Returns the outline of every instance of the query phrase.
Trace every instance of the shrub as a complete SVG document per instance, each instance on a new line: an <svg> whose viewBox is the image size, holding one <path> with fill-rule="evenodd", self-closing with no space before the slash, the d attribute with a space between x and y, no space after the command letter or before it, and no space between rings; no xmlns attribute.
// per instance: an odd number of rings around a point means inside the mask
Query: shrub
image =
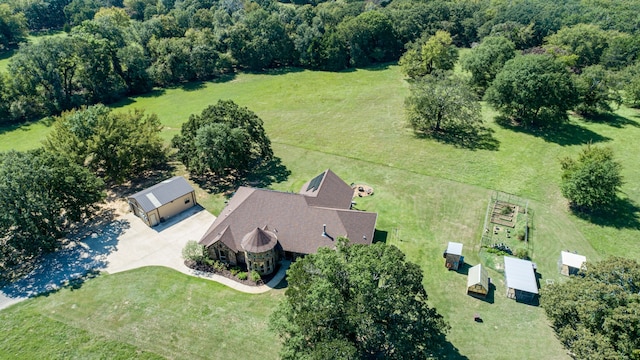
<svg viewBox="0 0 640 360"><path fill-rule="evenodd" d="M182 251L182 255L185 260L189 260L194 261L200 263L205 259L205 251L204 246L200 245L197 241L193 240L189 240L186 244Z"/></svg>
<svg viewBox="0 0 640 360"><path fill-rule="evenodd" d="M215 270L221 272L227 269L227 265L225 263L218 261L214 260L211 264L214 269Z"/></svg>
<svg viewBox="0 0 640 360"><path fill-rule="evenodd" d="M236 275L241 272L241 268L237 266L235 266L230 269L231 274L235 276Z"/></svg>
<svg viewBox="0 0 640 360"><path fill-rule="evenodd" d="M522 248L518 249L517 248L514 255L518 258L527 260L529 259L529 255L527 250Z"/></svg>
<svg viewBox="0 0 640 360"><path fill-rule="evenodd" d="M241 272L237 273L237 278L240 280L245 280L249 277L248 276L247 272Z"/></svg>
<svg viewBox="0 0 640 360"><path fill-rule="evenodd" d="M525 239L526 230L524 229L522 229L518 231L517 235L516 235L519 240L524 241Z"/></svg>
<svg viewBox="0 0 640 360"><path fill-rule="evenodd" d="M252 281L257 282L261 280L261 276L257 271L253 270L250 274L250 277Z"/></svg>

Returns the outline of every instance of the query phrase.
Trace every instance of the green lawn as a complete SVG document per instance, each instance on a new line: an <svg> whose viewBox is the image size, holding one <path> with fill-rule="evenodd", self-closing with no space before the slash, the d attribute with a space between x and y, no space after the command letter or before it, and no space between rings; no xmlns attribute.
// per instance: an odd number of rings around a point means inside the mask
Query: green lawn
<svg viewBox="0 0 640 360"><path fill-rule="evenodd" d="M265 320L277 299L281 298L282 289L259 295L241 294L217 283L188 276L165 268L149 267L109 276L102 276L85 283L77 290L67 289L22 303L0 312L0 328L4 336L0 339L0 359L160 359L164 358L181 359L244 358L239 354L248 353L255 359L276 359L278 347L275 343L276 338L267 328Z"/></svg>
<svg viewBox="0 0 640 360"><path fill-rule="evenodd" d="M471 359L543 358L548 359L567 358L548 323L542 309L506 300L503 275L489 272L496 287L492 304L465 296L466 276L445 270L442 254L448 241L463 242L466 261L474 265L479 262L480 237L488 200L494 188L530 199L529 205L534 213L531 238L534 261L538 264L543 287L549 278L561 282L556 263L561 249L581 252L591 260L617 255L640 259L640 228L637 209L627 204L627 213L612 219L597 219L592 223L569 214L558 187L560 176L558 157L578 154L582 145L590 141L611 146L623 164L626 183L623 187L624 196L640 205L640 155L635 141L640 135L637 110L622 108L612 123L592 123L574 119L560 130L552 133L538 133L503 128L493 123L494 112L485 107L486 126L492 131L491 148L474 150L415 137L403 120L402 104L408 89L396 65L341 73L296 71L267 74L242 74L225 81L191 84L127 100L115 106L121 112L137 107L157 113L164 126L163 137L169 141L188 117L220 99L232 99L256 112L263 119L276 154L291 172L289 179L272 187L279 190L298 191L302 184L329 167L347 182L365 183L374 187L374 197L357 199L357 208L378 212L378 230L388 233L387 242L400 248L426 271L424 283L431 301L452 325L449 339L461 354ZM0 134L0 149L37 147L48 128L38 124L25 130L15 129ZM217 214L224 205L222 195L201 197L205 207ZM172 353L148 348L137 343L133 335L136 348L172 358ZM255 314L254 323L265 324L268 311ZM109 312L109 316L133 316L119 308ZM475 312L483 316L484 324L472 322ZM31 307L34 302L45 303L50 299L39 299L19 306ZM115 333L121 330L108 324L108 331ZM142 329L137 335L143 339L149 335ZM125 274L118 274L99 279L119 278ZM209 351L214 351L216 343L210 342ZM140 318L135 325L145 326ZM191 330L185 330L183 336L188 337Z"/></svg>

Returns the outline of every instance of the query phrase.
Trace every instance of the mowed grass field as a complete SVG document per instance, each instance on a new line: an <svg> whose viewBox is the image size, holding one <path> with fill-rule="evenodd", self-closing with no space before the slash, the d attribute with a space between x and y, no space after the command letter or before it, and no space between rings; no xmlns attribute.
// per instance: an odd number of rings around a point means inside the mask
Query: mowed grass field
<svg viewBox="0 0 640 360"><path fill-rule="evenodd" d="M141 108L157 114L165 126L163 136L168 142L188 117L220 99L232 99L256 112L264 121L276 155L291 172L287 181L271 186L277 190L298 191L302 184L329 167L347 182L366 183L374 188L374 197L356 199L358 209L378 212L377 229L387 234L386 242L397 246L425 270L424 284L432 303L452 325L448 338L462 356L472 359L496 359L525 358L564 359L568 357L555 337L541 308L518 303L505 297L504 276L490 271L496 290L488 302L465 296L466 275L445 270L442 255L448 241L463 242L466 261L473 265L479 262L478 252L487 202L493 190L506 191L529 199L533 214L533 259L538 265L542 286L550 279L562 281L556 265L560 250L568 249L585 255L592 261L615 255L640 259L640 228L636 204L640 203L640 173L636 139L640 134L638 111L624 108L609 122L585 122L574 117L562 130L544 133L505 129L493 123L494 112L485 107L483 114L492 137L494 148L473 150L416 137L403 120L403 102L409 88L396 65L336 73L291 70L268 74L242 74L224 81L190 84L127 100L114 106L119 111ZM67 290L20 304L0 313L12 312L17 319L23 316L59 324L62 332L84 331L101 344L92 354L104 354L111 341L122 342L136 351L143 351L175 359L175 353L153 347L143 340L159 331L164 324L117 305L119 300L104 295L107 307L89 300L97 294L111 291L106 283L131 280L132 292L143 292L157 282L155 270L146 269L138 272L103 276L74 291ZM559 190L560 170L558 158L577 154L582 146L589 142L612 147L624 168L625 184L622 189L627 213L614 219L603 218L590 223L569 213ZM0 150L35 148L49 129L46 124L37 123L25 128L9 129L0 135ZM276 356L278 347L271 333L267 342L251 345L258 359L265 353ZM137 330L133 335L110 323L101 321L101 316L126 317ZM221 194L202 195L201 202L216 215L225 204ZM271 310L270 305L256 309L249 321L264 325ZM202 284L203 294L217 303L222 287ZM73 303L87 301L82 324L74 320ZM188 338L193 336L178 313L173 320L182 331L175 336ZM157 292L150 294L150 305L160 310L168 299ZM205 336L200 350L218 357L216 341L208 341ZM17 346L29 348L16 337L0 342L0 350ZM231 295L223 300L232 303L247 296L227 290ZM261 330L247 329L245 336L249 339L264 335ZM225 318L211 317L210 322L224 329ZM52 314L45 310L55 302L63 309ZM169 305L167 313L161 312L156 317L171 317L173 311ZM200 310L186 302L183 312ZM273 292L268 301L276 301L282 292ZM473 322L474 313L482 315L483 323ZM12 331L19 331L24 325L16 324ZM171 287L170 280L162 286Z"/></svg>

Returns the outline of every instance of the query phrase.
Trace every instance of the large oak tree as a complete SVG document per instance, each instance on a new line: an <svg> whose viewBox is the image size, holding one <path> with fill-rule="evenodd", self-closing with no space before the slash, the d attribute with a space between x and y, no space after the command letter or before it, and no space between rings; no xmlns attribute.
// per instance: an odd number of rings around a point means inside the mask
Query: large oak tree
<svg viewBox="0 0 640 360"><path fill-rule="evenodd" d="M347 245L338 239L337 249L322 248L317 252L296 261L287 272L288 286L284 299L272 316L271 323L284 341L281 353L283 359L424 359L438 353L445 342L444 332L449 328L437 311L427 304L427 295L422 284L422 271L416 264L406 261L404 254L395 247L380 243L369 246L361 245Z"/></svg>
<svg viewBox="0 0 640 360"><path fill-rule="evenodd" d="M516 57L508 61L497 75L485 95L485 100L493 107L504 115L517 121L539 124L552 121L561 121L567 118L566 112L577 103L577 93L570 74L563 64L554 60L550 55L527 55Z"/></svg>
<svg viewBox="0 0 640 360"><path fill-rule="evenodd" d="M192 114L188 121L183 124L180 133L173 138L172 145L178 149L177 157L193 173L200 175L210 172L222 175L232 170L244 171L270 160L273 156L270 141L263 128L263 122L256 114L245 107L241 107L229 100L225 101L221 100L217 104L208 107L199 115Z"/></svg>

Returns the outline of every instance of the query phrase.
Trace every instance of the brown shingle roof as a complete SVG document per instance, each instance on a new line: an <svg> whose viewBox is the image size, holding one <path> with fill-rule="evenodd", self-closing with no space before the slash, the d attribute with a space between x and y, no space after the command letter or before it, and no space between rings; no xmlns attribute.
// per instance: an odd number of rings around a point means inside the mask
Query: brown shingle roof
<svg viewBox="0 0 640 360"><path fill-rule="evenodd" d="M255 228L254 230L246 234L241 241L241 245L244 250L248 252L257 253L261 253L272 249L276 246L277 242L277 238L274 233L264 230L260 228Z"/></svg>
<svg viewBox="0 0 640 360"><path fill-rule="evenodd" d="M299 193L305 195L308 203L311 206L326 207L346 209L350 209L354 190L332 171L329 169L303 185Z"/></svg>
<svg viewBox="0 0 640 360"><path fill-rule="evenodd" d="M284 250L304 254L315 253L320 246L334 247L339 236L347 236L352 243L371 244L375 229L377 214L349 209L353 193L350 187L329 170L326 170L317 190L313 191L325 206L314 206L308 203L309 196L305 193L298 194L244 187L240 187L200 241L201 245L209 246L217 241L222 241L232 249L242 249L241 241L244 235L258 228L265 228L274 233ZM333 175L345 185L349 192L341 191L345 188L333 179ZM329 193L332 188L345 198L340 198L335 194ZM338 205L330 206L329 200L335 198ZM323 225L326 225L327 236L323 236ZM228 232L233 236L221 236Z"/></svg>

